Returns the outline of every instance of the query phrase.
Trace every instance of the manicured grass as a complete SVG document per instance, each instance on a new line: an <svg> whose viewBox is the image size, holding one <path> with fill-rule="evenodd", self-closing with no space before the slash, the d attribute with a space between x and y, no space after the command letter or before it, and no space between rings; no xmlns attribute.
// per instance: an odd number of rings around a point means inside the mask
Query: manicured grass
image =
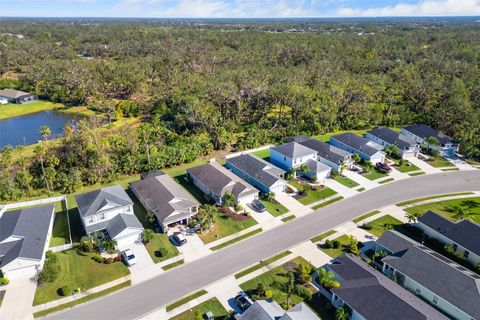
<svg viewBox="0 0 480 320"><path fill-rule="evenodd" d="M375 169L372 169L370 173L363 175L366 178L370 180L376 180L383 177L385 177L389 174L381 172Z"/></svg>
<svg viewBox="0 0 480 320"><path fill-rule="evenodd" d="M423 175L426 173L422 171L420 172L411 173L408 175L413 177L414 176L418 176Z"/></svg>
<svg viewBox="0 0 480 320"><path fill-rule="evenodd" d="M374 210L376 211L373 211L358 217L352 220L355 223L357 223L370 217L379 213L381 212L378 210Z"/></svg>
<svg viewBox="0 0 480 320"><path fill-rule="evenodd" d="M284 267L285 264L271 270L240 285L241 288L249 295L253 293L258 286L259 283L263 284L264 288L269 288L273 294L272 298L281 305L285 304L287 300L287 295L282 287L288 280L287 276L288 272ZM297 265L304 264L309 264L306 260L298 256L297 258L290 260L287 264L293 263ZM295 294L292 294L291 299L292 306L303 301L303 298Z"/></svg>
<svg viewBox="0 0 480 320"><path fill-rule="evenodd" d="M350 132L360 136L362 136L370 129L363 129L359 130L348 130L332 132L324 134L314 135L313 138L326 142L328 142L331 136L348 132Z"/></svg>
<svg viewBox="0 0 480 320"><path fill-rule="evenodd" d="M49 247L53 247L63 245L70 242L69 238L69 234L67 218L67 211L63 211L59 212L55 213L54 223Z"/></svg>
<svg viewBox="0 0 480 320"><path fill-rule="evenodd" d="M198 159L194 161L193 162L184 164L170 168L163 169L163 171L169 175L173 178L186 174L186 170L190 168L202 165L209 163L209 160L203 159Z"/></svg>
<svg viewBox="0 0 480 320"><path fill-rule="evenodd" d="M263 231L262 228L260 228L244 234L238 237L232 239L221 244L210 248L213 251L219 250L224 248L235 243L245 239L249 237L259 233Z"/></svg>
<svg viewBox="0 0 480 320"><path fill-rule="evenodd" d="M443 157L437 157L435 158L431 158L431 160L425 161L425 162L433 167L453 167L454 165Z"/></svg>
<svg viewBox="0 0 480 320"><path fill-rule="evenodd" d="M238 279L259 269L265 266L267 266L278 260L279 260L292 253L290 251L286 251L279 254L258 263L236 274L235 273L235 278Z"/></svg>
<svg viewBox="0 0 480 320"><path fill-rule="evenodd" d="M209 243L216 240L230 235L246 229L258 223L252 218L247 220L239 221L234 221L228 217L224 216L220 213L215 214L215 222L212 228L209 232L200 233L199 236L204 243Z"/></svg>
<svg viewBox="0 0 480 320"><path fill-rule="evenodd" d="M452 168L440 169L443 171L457 171L461 169L454 167L456 168Z"/></svg>
<svg viewBox="0 0 480 320"><path fill-rule="evenodd" d="M329 236L337 232L336 230L330 230L315 237L311 239L311 242L315 243L320 241Z"/></svg>
<svg viewBox="0 0 480 320"><path fill-rule="evenodd" d="M205 194L196 186L188 180L188 176L185 172L184 174L178 175L174 177L174 180L178 183L189 193L196 199L199 203L204 204L208 203L208 200Z"/></svg>
<svg viewBox="0 0 480 320"><path fill-rule="evenodd" d="M397 165L393 167L400 172L405 173L421 170L419 168L410 162L405 161L403 164L404 165L398 165L399 161L400 160L393 160Z"/></svg>
<svg viewBox="0 0 480 320"><path fill-rule="evenodd" d="M92 259L92 255L88 254L82 255L77 253L76 250L68 250L57 253L61 270L56 279L52 282L41 285L37 287L35 294L33 305L38 305L61 298L57 292L60 287L67 285L73 288L79 288L83 291L117 279L131 273L122 262L118 262L110 264L104 264L96 262Z"/></svg>
<svg viewBox="0 0 480 320"><path fill-rule="evenodd" d="M168 264L162 267L163 270L166 271L174 268L181 265L185 263L184 259L180 259L182 260L179 260L170 264Z"/></svg>
<svg viewBox="0 0 480 320"><path fill-rule="evenodd" d="M312 209L316 210L329 205L336 202L341 200L345 198L343 196L339 196L339 197L334 198L319 204L312 207Z"/></svg>
<svg viewBox="0 0 480 320"><path fill-rule="evenodd" d="M204 295L207 294L207 291L203 290L199 290L201 291L196 292L177 301L171 304L166 307L166 311L168 312L174 309L187 303L188 302Z"/></svg>
<svg viewBox="0 0 480 320"><path fill-rule="evenodd" d="M464 161L473 166L480 166L480 161L477 161L472 159L468 159Z"/></svg>
<svg viewBox="0 0 480 320"><path fill-rule="evenodd" d="M414 199L401 202L396 204L398 206L403 206L419 202L429 200L440 198L455 196L459 196L464 195L475 194L472 192L464 192L460 193L454 193L438 195L431 196L419 198Z"/></svg>
<svg viewBox="0 0 480 320"><path fill-rule="evenodd" d="M169 319L172 320L191 320L196 319L196 315L198 311L202 315L202 319L205 319L205 314L210 311L213 313L215 320L225 320L229 319L228 315L228 311L224 308L217 298L213 298L200 304L191 309Z"/></svg>
<svg viewBox="0 0 480 320"><path fill-rule="evenodd" d="M270 154L270 148L268 148L263 150L257 151L252 153L252 155L254 155L267 161L269 160Z"/></svg>
<svg viewBox="0 0 480 320"><path fill-rule="evenodd" d="M333 190L327 187L326 186L322 188L318 187L318 190L314 190L310 188L307 185L306 196L303 197L298 199L299 202L305 205L307 205L324 199L338 193ZM299 190L303 190L304 186L299 183L295 181L290 181L289 184L291 184L296 188Z"/></svg>
<svg viewBox="0 0 480 320"><path fill-rule="evenodd" d="M383 184L388 183L394 181L394 180L393 178L389 178L378 182L379 184Z"/></svg>
<svg viewBox="0 0 480 320"><path fill-rule="evenodd" d="M284 218L280 219L284 222L287 222L292 220L296 218L296 217L295 215L292 215L288 216Z"/></svg>
<svg viewBox="0 0 480 320"><path fill-rule="evenodd" d="M148 243L145 246L148 252L154 263L158 263L173 257L177 256L179 253L178 249L173 245L169 239L168 235L159 233L155 233L154 238ZM160 248L164 248L166 251L165 257L160 254Z"/></svg>
<svg viewBox="0 0 480 320"><path fill-rule="evenodd" d="M367 190L363 187L360 188L356 190L359 192L361 192Z"/></svg>
<svg viewBox="0 0 480 320"><path fill-rule="evenodd" d="M395 229L393 227L398 226L403 224L403 222L389 215L385 215L369 222L365 225L372 228L372 229L366 231L373 234L378 237L379 237L387 230Z"/></svg>
<svg viewBox="0 0 480 320"><path fill-rule="evenodd" d="M359 185L358 183L344 176L339 175L335 177L334 180L350 188L353 188Z"/></svg>
<svg viewBox="0 0 480 320"><path fill-rule="evenodd" d="M284 214L288 212L288 209L281 204L279 203L274 203L264 199L259 200L263 203L269 213L274 216L278 216Z"/></svg>
<svg viewBox="0 0 480 320"><path fill-rule="evenodd" d="M8 104L0 106L0 120L23 115L28 114L34 113L42 111L51 110L63 107L63 104L56 104L46 101L35 101L30 103L20 104Z"/></svg>
<svg viewBox="0 0 480 320"><path fill-rule="evenodd" d="M63 310L74 306L109 294L129 286L131 285L131 281L129 280L119 284L115 286L109 288L89 295L67 303L48 309L40 311L33 313L34 318L43 317L49 314Z"/></svg>
<svg viewBox="0 0 480 320"><path fill-rule="evenodd" d="M480 224L480 197L471 197L467 198L440 201L416 206L405 209L408 213L420 215L424 213L429 210L435 212L444 216L452 220L456 221L462 219L454 212L453 208L458 206L462 208L471 213L470 218L473 221Z"/></svg>
<svg viewBox="0 0 480 320"><path fill-rule="evenodd" d="M346 252L346 247L348 243L348 236L349 235L345 234L331 241L335 241L335 240L340 242L340 247L338 248L333 248L329 249L321 247L320 250L321 250L330 256L330 257L335 258L339 256L343 253ZM359 249L363 246L360 242L359 245Z"/></svg>

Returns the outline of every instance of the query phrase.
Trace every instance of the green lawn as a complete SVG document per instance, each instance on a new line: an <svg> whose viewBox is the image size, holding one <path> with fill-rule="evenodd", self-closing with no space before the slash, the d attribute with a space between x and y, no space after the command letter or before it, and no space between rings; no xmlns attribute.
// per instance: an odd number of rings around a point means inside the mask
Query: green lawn
<svg viewBox="0 0 480 320"><path fill-rule="evenodd" d="M67 219L67 211L63 211L59 212L55 213L54 223L49 247L53 247L58 246L70 243L69 236L68 224Z"/></svg>
<svg viewBox="0 0 480 320"><path fill-rule="evenodd" d="M341 200L345 198L343 196L339 196L339 197L334 198L319 204L312 207L312 209L316 210L329 205L336 202Z"/></svg>
<svg viewBox="0 0 480 320"><path fill-rule="evenodd" d="M259 283L263 284L264 288L269 288L273 294L272 298L278 303L282 306L287 300L287 295L281 286L286 283L288 279L287 276L288 271L284 268L285 264L275 268L248 281L239 285L247 294L251 295L257 287ZM293 263L297 265L302 264L309 264L306 260L298 256L297 258L290 260L287 264ZM291 297L292 304L294 305L299 303L303 301L303 298L295 294L294 293Z"/></svg>
<svg viewBox="0 0 480 320"><path fill-rule="evenodd" d="M363 136L366 132L367 131L371 129L362 129L360 130L348 130L332 132L324 134L314 135L313 138L326 142L328 142L331 136L348 132L350 132L363 137Z"/></svg>
<svg viewBox="0 0 480 320"><path fill-rule="evenodd" d="M443 157L435 157L437 158L432 158L432 160L424 161L428 164L434 167L453 167L454 165Z"/></svg>
<svg viewBox="0 0 480 320"><path fill-rule="evenodd" d="M412 207L405 209L409 213L421 215L427 211L432 211L442 215L452 220L456 221L461 219L452 209L457 206L459 206L471 213L470 219L480 225L480 197L472 197L470 198L466 198L442 201L425 204Z"/></svg>
<svg viewBox="0 0 480 320"><path fill-rule="evenodd" d="M336 230L330 230L315 237L311 239L311 242L315 243L320 241L325 238L337 232Z"/></svg>
<svg viewBox="0 0 480 320"><path fill-rule="evenodd" d="M359 185L358 183L344 176L339 175L335 177L334 176L334 180L350 188L353 188Z"/></svg>
<svg viewBox="0 0 480 320"><path fill-rule="evenodd" d="M225 320L229 319L228 315L228 311L221 305L217 298L213 298L200 304L191 309L169 319L172 320L192 320L196 319L197 311L204 317L201 319L205 319L205 313L212 311L215 320Z"/></svg>
<svg viewBox="0 0 480 320"><path fill-rule="evenodd" d="M472 192L463 192L461 193L454 193L437 195L419 198L409 200L401 202L396 204L398 206L403 206L418 202L435 199L447 197L464 195L475 194Z"/></svg>
<svg viewBox="0 0 480 320"><path fill-rule="evenodd" d="M290 251L286 251L279 254L258 263L236 274L235 273L235 278L238 279L259 269L265 266L267 266L276 261L287 256L292 253Z"/></svg>
<svg viewBox="0 0 480 320"><path fill-rule="evenodd" d="M263 150L257 151L252 153L252 155L254 155L267 161L269 161L270 153L270 148L268 148Z"/></svg>
<svg viewBox="0 0 480 320"><path fill-rule="evenodd" d="M249 237L259 233L263 231L261 227L250 232L244 234L238 237L232 239L221 244L210 248L213 251L219 250L224 248L235 243L243 240Z"/></svg>
<svg viewBox="0 0 480 320"><path fill-rule="evenodd" d="M360 188L356 190L359 192L361 192L367 190L363 187Z"/></svg>
<svg viewBox="0 0 480 320"><path fill-rule="evenodd" d="M409 176L418 176L423 175L426 173L422 171L419 172L411 173L410 172Z"/></svg>
<svg viewBox="0 0 480 320"><path fill-rule="evenodd" d="M298 201L303 204L306 205L322 200L338 193L326 186L322 188L318 187L318 190L314 190L308 187L307 188L306 192L306 196L299 198ZM303 185L294 180L290 180L292 181L287 182L299 190L303 190Z"/></svg>
<svg viewBox="0 0 480 320"><path fill-rule="evenodd" d="M374 210L376 211L373 211L358 217L354 219L353 220L354 223L357 223L370 217L379 213L381 212L378 210Z"/></svg>
<svg viewBox="0 0 480 320"><path fill-rule="evenodd" d="M455 167L454 168L450 168L440 169L443 171L456 171L461 170L459 168Z"/></svg>
<svg viewBox="0 0 480 320"><path fill-rule="evenodd" d="M292 215L288 216L284 218L280 219L284 222L287 222L292 220L296 218L296 217L295 215Z"/></svg>
<svg viewBox="0 0 480 320"><path fill-rule="evenodd" d="M378 182L379 184L383 184L388 183L394 181L394 178L389 178Z"/></svg>
<svg viewBox="0 0 480 320"><path fill-rule="evenodd" d="M393 168L403 173L409 173L407 172L417 171L421 169L419 168L410 162L406 161L405 160L402 166L398 165L399 161L397 160L391 160L398 164Z"/></svg>
<svg viewBox="0 0 480 320"><path fill-rule="evenodd" d="M378 237L380 237L386 230L390 230L395 228L395 227L403 224L403 222L389 215L386 215L371 221L366 224L368 227L372 227L372 229L366 231L373 234Z"/></svg>
<svg viewBox="0 0 480 320"><path fill-rule="evenodd" d="M376 180L380 178L388 176L388 174L386 173L381 172L376 169L372 169L370 173L363 175L366 178L370 180Z"/></svg>
<svg viewBox="0 0 480 320"><path fill-rule="evenodd" d="M215 214L215 222L212 228L209 232L201 233L200 232L199 236L204 243L209 243L216 240L230 235L246 229L258 223L252 218L247 220L239 221L234 221L228 217L224 216L220 213Z"/></svg>
<svg viewBox="0 0 480 320"><path fill-rule="evenodd" d="M263 203L266 208L268 212L274 216L278 216L284 214L288 212L288 209L279 203L274 203L264 199L259 200Z"/></svg>
<svg viewBox="0 0 480 320"><path fill-rule="evenodd" d="M472 159L468 159L464 161L473 166L480 166L480 161L477 161Z"/></svg>
<svg viewBox="0 0 480 320"><path fill-rule="evenodd" d="M87 254L83 255L78 254L75 250L68 250L57 253L61 270L57 278L52 282L41 285L37 287L35 294L33 305L38 305L61 298L57 292L60 287L67 285L73 288L79 288L83 291L117 279L124 276L128 275L130 272L126 266L121 262L110 264L104 264L96 262L92 259L92 255Z"/></svg>
<svg viewBox="0 0 480 320"><path fill-rule="evenodd" d="M154 238L147 244L145 246L152 259L154 263L158 263L167 259L177 256L179 253L178 249L172 244L168 237L168 235L159 233L155 233ZM165 256L161 256L159 249L163 248L167 250Z"/></svg>
<svg viewBox="0 0 480 320"><path fill-rule="evenodd" d="M339 248L333 248L329 249L325 248L323 246L319 249L321 250L330 256L330 257L335 258L339 256L343 253L346 252L346 247L348 243L348 236L349 235L345 234L331 241L333 241L337 240L341 244ZM359 249L363 246L360 242L359 245Z"/></svg>
<svg viewBox="0 0 480 320"><path fill-rule="evenodd" d="M189 193L200 203L203 204L209 203L206 196L201 190L188 180L188 176L185 172L184 174L178 175L174 177L174 180L178 183Z"/></svg>
<svg viewBox="0 0 480 320"><path fill-rule="evenodd" d="M196 292L177 301L171 304L166 307L166 311L168 312L189 302L206 294L207 294L207 291L203 290L199 290L201 291Z"/></svg>
<svg viewBox="0 0 480 320"><path fill-rule="evenodd" d="M63 104L56 104L46 101L35 101L30 103L20 104L8 104L0 106L0 120L23 115L28 114L34 113L47 110L50 110L63 107Z"/></svg>
<svg viewBox="0 0 480 320"><path fill-rule="evenodd" d="M172 269L185 263L184 259L183 259L176 261L170 264L168 264L162 267L163 270L166 271Z"/></svg>

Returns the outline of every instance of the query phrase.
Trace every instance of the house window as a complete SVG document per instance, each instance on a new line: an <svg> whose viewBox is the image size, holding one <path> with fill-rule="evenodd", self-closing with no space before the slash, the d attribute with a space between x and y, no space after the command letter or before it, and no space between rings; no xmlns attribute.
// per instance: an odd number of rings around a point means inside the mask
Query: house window
<svg viewBox="0 0 480 320"><path fill-rule="evenodd" d="M435 305L436 304L438 303L438 297L434 295L432 301Z"/></svg>
<svg viewBox="0 0 480 320"><path fill-rule="evenodd" d="M417 294L421 294L421 288L417 286L415 291L416 291Z"/></svg>
<svg viewBox="0 0 480 320"><path fill-rule="evenodd" d="M464 258L468 258L469 254L469 251L465 250L464 253Z"/></svg>
<svg viewBox="0 0 480 320"><path fill-rule="evenodd" d="M284 161L286 161L286 156L284 156Z"/></svg>
<svg viewBox="0 0 480 320"><path fill-rule="evenodd" d="M297 159L295 157L294 161L295 165L297 163Z"/></svg>
<svg viewBox="0 0 480 320"><path fill-rule="evenodd" d="M131 208L129 207L127 207L126 212L131 212Z"/></svg>
<svg viewBox="0 0 480 320"><path fill-rule="evenodd" d="M102 212L99 216L99 220L105 220L105 214L103 213Z"/></svg>
<svg viewBox="0 0 480 320"><path fill-rule="evenodd" d="M93 215L92 217L91 215L88 219L88 223L93 223L94 221Z"/></svg>

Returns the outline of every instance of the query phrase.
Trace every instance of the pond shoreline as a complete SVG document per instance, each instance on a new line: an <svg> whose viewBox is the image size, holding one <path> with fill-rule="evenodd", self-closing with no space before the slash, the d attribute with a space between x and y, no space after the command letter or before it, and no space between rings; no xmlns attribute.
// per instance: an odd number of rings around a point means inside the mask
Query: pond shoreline
<svg viewBox="0 0 480 320"><path fill-rule="evenodd" d="M51 110L56 111L64 113L69 113L87 117L94 116L97 114L93 111L84 106L68 107L59 103L53 103L48 101L40 100L32 102L23 104L10 104L0 105L0 120L3 120L12 118L36 113Z"/></svg>

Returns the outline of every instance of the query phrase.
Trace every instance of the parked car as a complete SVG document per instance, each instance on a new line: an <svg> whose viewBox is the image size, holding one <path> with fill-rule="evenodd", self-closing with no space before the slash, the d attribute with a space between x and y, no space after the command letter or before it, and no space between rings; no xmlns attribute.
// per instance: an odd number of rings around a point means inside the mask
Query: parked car
<svg viewBox="0 0 480 320"><path fill-rule="evenodd" d="M377 164L376 162L376 168L381 171L384 171L390 173L388 172L392 172L392 168L388 165L387 164L378 162Z"/></svg>
<svg viewBox="0 0 480 320"><path fill-rule="evenodd" d="M176 244L180 246L188 242L185 236L180 232L175 232L172 237Z"/></svg>
<svg viewBox="0 0 480 320"><path fill-rule="evenodd" d="M359 173L359 174L363 172L363 169L361 167L354 165L352 165L351 170L352 171Z"/></svg>
<svg viewBox="0 0 480 320"><path fill-rule="evenodd" d="M132 266L136 264L136 258L131 249L128 249L122 252L122 258L125 264L129 266Z"/></svg>
<svg viewBox="0 0 480 320"><path fill-rule="evenodd" d="M252 202L253 207L256 209L256 210L260 212L264 212L266 209L266 208L262 202L260 200L256 199Z"/></svg>
<svg viewBox="0 0 480 320"><path fill-rule="evenodd" d="M248 309L251 305L251 303L244 294L240 294L235 297L235 302L238 307L242 312Z"/></svg>

